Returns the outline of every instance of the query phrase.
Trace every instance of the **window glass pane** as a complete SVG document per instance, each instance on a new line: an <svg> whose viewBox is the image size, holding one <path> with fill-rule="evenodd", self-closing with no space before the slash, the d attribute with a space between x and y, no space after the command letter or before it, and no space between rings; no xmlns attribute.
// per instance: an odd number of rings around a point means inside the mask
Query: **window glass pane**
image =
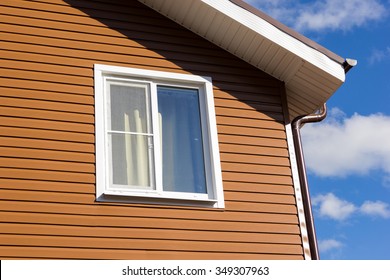
<svg viewBox="0 0 390 280"><path fill-rule="evenodd" d="M151 121L149 106L149 88L147 84L137 83L127 83L115 81L109 81L108 86L109 86L108 107L109 123L108 121L109 131L110 145L109 149L112 162L111 171L111 182L118 187L121 185L127 188L144 188L151 189L154 185L154 181L152 173L154 168L153 153Z"/></svg>
<svg viewBox="0 0 390 280"><path fill-rule="evenodd" d="M150 117L148 115L149 98L148 93L149 91L147 85L139 84L115 84L113 83L109 85L110 89L110 94L109 98L110 102L110 113L111 121L109 124L109 130L141 133L151 133Z"/></svg>
<svg viewBox="0 0 390 280"><path fill-rule="evenodd" d="M205 169L202 138L200 113L199 102L199 93L197 89L180 88L163 86L158 86L158 103L161 131L163 187L165 191L170 191L200 193L206 193Z"/></svg>
<svg viewBox="0 0 390 280"><path fill-rule="evenodd" d="M111 173L112 183L116 185L132 186L132 188L142 188L153 189L154 181L152 175L153 158L151 146L152 138L151 136L116 133L111 133L111 146L112 168Z"/></svg>

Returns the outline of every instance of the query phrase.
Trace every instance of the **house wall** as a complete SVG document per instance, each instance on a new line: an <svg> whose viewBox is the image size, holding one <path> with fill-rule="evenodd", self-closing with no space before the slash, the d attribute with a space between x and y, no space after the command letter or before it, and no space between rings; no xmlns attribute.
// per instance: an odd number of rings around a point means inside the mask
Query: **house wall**
<svg viewBox="0 0 390 280"><path fill-rule="evenodd" d="M303 253L287 147L282 104L283 84L259 71L135 1L104 1L48 0L34 1L2 0L0 4L0 209L0 258L123 259L303 259ZM213 79L226 208L220 209L163 205L100 203L95 201L93 66L95 63L209 76Z"/></svg>

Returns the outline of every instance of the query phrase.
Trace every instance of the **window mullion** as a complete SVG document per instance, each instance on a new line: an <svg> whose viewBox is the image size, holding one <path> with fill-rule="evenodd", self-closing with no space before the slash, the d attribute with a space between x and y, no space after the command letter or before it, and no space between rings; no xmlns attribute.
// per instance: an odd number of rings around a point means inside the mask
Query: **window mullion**
<svg viewBox="0 0 390 280"><path fill-rule="evenodd" d="M157 85L157 84L152 82L151 85L151 107L152 125L154 137L153 138L154 153L155 171L154 169L156 184L156 190L159 194L163 192L162 183L162 153L161 140L160 123L160 119L158 109Z"/></svg>

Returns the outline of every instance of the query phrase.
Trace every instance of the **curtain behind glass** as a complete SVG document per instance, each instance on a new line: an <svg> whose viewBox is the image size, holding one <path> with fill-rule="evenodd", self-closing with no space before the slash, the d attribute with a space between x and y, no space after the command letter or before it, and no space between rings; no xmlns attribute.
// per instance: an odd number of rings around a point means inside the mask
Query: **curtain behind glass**
<svg viewBox="0 0 390 280"><path fill-rule="evenodd" d="M111 120L108 124L111 138L112 166L112 178L113 184L132 186L137 188L142 187L150 189L153 183L151 179L152 165L152 156L149 147L152 141L151 130L151 123L149 109L149 90L147 85L137 84L110 84L110 94L109 98L110 102L110 114Z"/></svg>
<svg viewBox="0 0 390 280"><path fill-rule="evenodd" d="M160 117L162 150L163 188L166 191L188 192L199 193L206 193L205 168L204 162L199 101L199 94L197 89L192 89L158 86L158 105Z"/></svg>

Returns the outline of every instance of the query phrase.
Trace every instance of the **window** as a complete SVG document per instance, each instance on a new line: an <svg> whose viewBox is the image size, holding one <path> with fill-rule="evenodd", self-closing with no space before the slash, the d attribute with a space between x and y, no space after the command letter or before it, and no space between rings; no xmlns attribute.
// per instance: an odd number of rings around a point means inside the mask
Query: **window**
<svg viewBox="0 0 390 280"><path fill-rule="evenodd" d="M102 201L121 201L213 206L220 208L224 207L221 173L211 79L204 77L147 70L99 65L95 65L95 101L96 135L96 172L97 200Z"/></svg>

